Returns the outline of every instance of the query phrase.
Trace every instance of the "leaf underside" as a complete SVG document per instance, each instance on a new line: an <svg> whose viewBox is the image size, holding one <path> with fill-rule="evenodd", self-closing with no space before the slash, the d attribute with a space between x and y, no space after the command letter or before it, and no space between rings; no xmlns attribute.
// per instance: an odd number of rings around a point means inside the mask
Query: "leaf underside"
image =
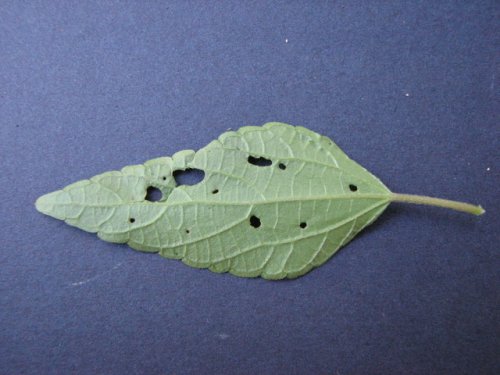
<svg viewBox="0 0 500 375"><path fill-rule="evenodd" d="M112 171L73 184L39 198L35 204L39 211L89 232L94 232L105 241L125 243L138 250L158 253L166 258L181 259L185 264L199 268L208 268L215 272L227 272L244 277L260 276L267 279L295 278L322 264L366 226L375 220L388 205L390 192L378 179L348 157L331 140L305 128L279 123L268 123L261 127L249 126L222 134L219 138L198 151L184 150L173 155L151 160L142 165L127 166L120 171ZM204 180L192 186L176 184L174 172L196 168L204 172ZM146 199L147 190L153 187L160 190L163 197L158 201L152 202Z"/></svg>

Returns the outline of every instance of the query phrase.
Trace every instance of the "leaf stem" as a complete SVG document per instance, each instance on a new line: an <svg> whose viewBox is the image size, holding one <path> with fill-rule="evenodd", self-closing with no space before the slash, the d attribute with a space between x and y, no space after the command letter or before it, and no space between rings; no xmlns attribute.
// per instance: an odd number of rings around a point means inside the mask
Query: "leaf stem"
<svg viewBox="0 0 500 375"><path fill-rule="evenodd" d="M403 202L408 203L428 205L446 208L468 213L470 214L479 215L483 214L485 211L482 207L478 205L474 205L467 203L432 197L417 195L392 193L389 199L393 202Z"/></svg>

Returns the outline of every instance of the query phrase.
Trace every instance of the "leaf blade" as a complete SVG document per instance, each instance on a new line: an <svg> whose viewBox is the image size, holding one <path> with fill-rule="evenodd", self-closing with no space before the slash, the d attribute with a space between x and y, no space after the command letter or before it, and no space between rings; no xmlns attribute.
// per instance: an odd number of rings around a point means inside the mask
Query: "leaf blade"
<svg viewBox="0 0 500 375"><path fill-rule="evenodd" d="M390 191L374 176L349 158L330 140L305 128L279 123L269 123L261 127L244 127L235 132L227 132L197 152L184 150L168 158L153 159L143 165L127 167L118 172L108 172L69 186L60 191L43 196L37 202L37 209L87 231L96 232L101 239L113 242L125 242L135 249L159 253L164 257L178 259L191 266L248 277L260 276L270 279L292 278L300 276L328 260L337 250L378 217L390 202ZM174 171L188 168L202 169L206 178L196 186L175 186ZM162 189L165 198L158 202L145 202L145 191L149 185ZM249 157L263 158L272 162L265 165L255 165L249 162ZM249 219L253 216L259 220L259 227L254 227Z"/></svg>

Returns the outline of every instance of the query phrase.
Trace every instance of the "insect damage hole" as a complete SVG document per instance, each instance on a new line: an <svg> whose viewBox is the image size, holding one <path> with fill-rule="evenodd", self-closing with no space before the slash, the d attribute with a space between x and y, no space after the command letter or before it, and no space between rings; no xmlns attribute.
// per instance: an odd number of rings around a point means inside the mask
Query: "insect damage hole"
<svg viewBox="0 0 500 375"><path fill-rule="evenodd" d="M256 215L252 215L250 218L250 225L255 228L259 228L261 225L260 217L259 219Z"/></svg>
<svg viewBox="0 0 500 375"><path fill-rule="evenodd" d="M161 200L163 196L163 194L160 189L157 188L152 186L149 186L146 191L146 195L145 199L148 201L152 202L156 202Z"/></svg>
<svg viewBox="0 0 500 375"><path fill-rule="evenodd" d="M359 189L358 188L356 185L352 184L350 184L349 187L350 191L355 192Z"/></svg>
<svg viewBox="0 0 500 375"><path fill-rule="evenodd" d="M300 228L305 229L307 227L307 223L306 222L302 222L299 224Z"/></svg>
<svg viewBox="0 0 500 375"><path fill-rule="evenodd" d="M135 218L129 218L129 222L132 223L136 222L135 221Z"/></svg>
<svg viewBox="0 0 500 375"><path fill-rule="evenodd" d="M273 162L269 159L262 157L255 158L257 157L255 157L250 155L247 160L250 164L261 167L270 166L272 163Z"/></svg>
<svg viewBox="0 0 500 375"><path fill-rule="evenodd" d="M212 189L212 194L216 194L220 191L218 189L214 189L213 191Z"/></svg>
<svg viewBox="0 0 500 375"><path fill-rule="evenodd" d="M278 165L279 169L284 170L286 169L286 165L283 163L279 163Z"/></svg>
<svg viewBox="0 0 500 375"><path fill-rule="evenodd" d="M177 186L182 185L186 185L190 186L195 185L203 181L205 174L203 170L193 168L189 168L184 170L177 170L173 171L173 176L177 185Z"/></svg>

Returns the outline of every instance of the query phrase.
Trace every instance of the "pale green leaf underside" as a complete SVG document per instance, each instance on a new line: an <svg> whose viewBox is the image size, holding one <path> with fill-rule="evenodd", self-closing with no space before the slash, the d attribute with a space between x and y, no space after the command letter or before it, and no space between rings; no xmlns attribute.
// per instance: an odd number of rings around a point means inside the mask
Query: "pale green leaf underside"
<svg viewBox="0 0 500 375"><path fill-rule="evenodd" d="M268 123L261 127L244 127L235 132L227 132L197 152L186 150L167 157L150 160L143 165L128 166L119 171L108 172L70 185L63 189L43 196L35 203L38 210L89 232L96 232L102 240L128 244L135 249L151 252L159 252L163 257L179 259L190 266L247 277L261 276L270 279L292 278L297 277L322 264L366 226L375 220L389 204L391 193L378 179L348 157L329 139L302 127L296 127L280 123ZM203 181L193 186L177 186L172 172L190 168L202 169L205 174ZM150 202L145 199L147 189L150 185L164 192L160 202ZM248 160L249 156L271 160L272 164L268 166L253 165ZM255 228L250 221L253 216L260 220L260 226Z"/></svg>

